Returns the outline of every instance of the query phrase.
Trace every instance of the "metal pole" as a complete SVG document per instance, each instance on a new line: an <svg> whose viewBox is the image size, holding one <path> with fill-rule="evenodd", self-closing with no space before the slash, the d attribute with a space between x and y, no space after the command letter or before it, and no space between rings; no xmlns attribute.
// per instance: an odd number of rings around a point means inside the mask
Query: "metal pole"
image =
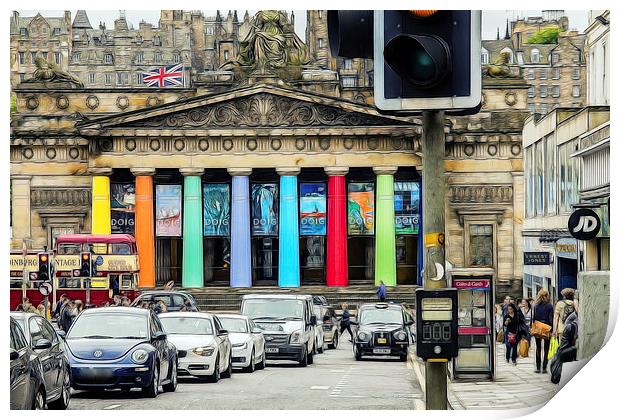
<svg viewBox="0 0 620 420"><path fill-rule="evenodd" d="M425 289L437 289L446 288L444 239L445 235L445 191L444 168L445 146L444 121L444 111L423 111L422 149L423 157L423 174L422 178L424 253L424 268L423 283ZM426 362L425 388L426 392L426 408L430 410L447 410L447 362Z"/></svg>
<svg viewBox="0 0 620 420"><path fill-rule="evenodd" d="M27 265L27 247L25 241L22 244L23 269L22 272L22 304L26 297L26 293L28 278L29 274L26 269Z"/></svg>

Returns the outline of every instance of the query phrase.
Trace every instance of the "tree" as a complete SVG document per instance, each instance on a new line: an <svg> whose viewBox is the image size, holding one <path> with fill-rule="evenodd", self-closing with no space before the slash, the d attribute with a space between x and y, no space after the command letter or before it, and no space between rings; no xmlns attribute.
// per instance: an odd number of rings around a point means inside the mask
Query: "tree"
<svg viewBox="0 0 620 420"><path fill-rule="evenodd" d="M526 44L557 44L558 38L560 32L560 28L549 28L540 31L534 34L534 35L527 39Z"/></svg>

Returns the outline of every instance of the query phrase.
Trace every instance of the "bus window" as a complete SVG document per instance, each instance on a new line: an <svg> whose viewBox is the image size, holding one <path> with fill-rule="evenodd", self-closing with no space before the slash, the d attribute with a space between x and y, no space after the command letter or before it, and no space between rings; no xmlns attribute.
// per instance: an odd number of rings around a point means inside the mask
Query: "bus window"
<svg viewBox="0 0 620 420"><path fill-rule="evenodd" d="M117 243L115 244L111 244L111 250L110 254L117 255L131 255L131 251L129 245L127 244Z"/></svg>
<svg viewBox="0 0 620 420"><path fill-rule="evenodd" d="M103 243L99 243L95 244L90 244L89 247L90 249L86 251L90 251L92 253L102 255L106 255L107 253L107 244Z"/></svg>
<svg viewBox="0 0 620 420"><path fill-rule="evenodd" d="M79 254L80 250L80 245L72 244L60 244L59 246L58 244L58 249L57 253L60 255L75 255Z"/></svg>
<svg viewBox="0 0 620 420"><path fill-rule="evenodd" d="M80 278L76 278L60 277L58 280L58 288L81 288L81 282Z"/></svg>

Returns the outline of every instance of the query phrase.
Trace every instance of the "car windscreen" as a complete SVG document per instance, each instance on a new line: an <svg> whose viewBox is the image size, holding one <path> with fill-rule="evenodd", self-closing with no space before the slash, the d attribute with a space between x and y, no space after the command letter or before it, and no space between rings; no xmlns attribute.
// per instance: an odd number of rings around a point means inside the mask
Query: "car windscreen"
<svg viewBox="0 0 620 420"><path fill-rule="evenodd" d="M214 335L211 321L209 319L192 317L160 317L160 320L164 327L165 333L172 334L203 335Z"/></svg>
<svg viewBox="0 0 620 420"><path fill-rule="evenodd" d="M360 324L382 323L395 324L403 324L403 319L401 310L397 309L384 309L370 308L362 310L359 319Z"/></svg>
<svg viewBox="0 0 620 420"><path fill-rule="evenodd" d="M303 301L295 299L247 299L243 305L243 315L249 316L253 319L303 319Z"/></svg>
<svg viewBox="0 0 620 420"><path fill-rule="evenodd" d="M247 324L245 319L235 318L227 318L218 316L223 328L229 332L236 333L247 333L248 331Z"/></svg>
<svg viewBox="0 0 620 420"><path fill-rule="evenodd" d="M147 316L142 314L138 314L116 313L111 312L107 313L85 313L78 317L72 326L67 336L68 339L86 338L91 339L118 339L122 338L133 339L146 339L148 336L148 325Z"/></svg>

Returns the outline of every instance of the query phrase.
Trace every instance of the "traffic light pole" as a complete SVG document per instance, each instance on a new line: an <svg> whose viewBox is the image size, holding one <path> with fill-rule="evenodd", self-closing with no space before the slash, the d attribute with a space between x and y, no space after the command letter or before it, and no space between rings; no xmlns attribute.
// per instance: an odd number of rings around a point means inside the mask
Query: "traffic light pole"
<svg viewBox="0 0 620 420"><path fill-rule="evenodd" d="M445 226L445 191L444 168L445 147L444 116L444 111L423 111L422 149L423 157L423 209L424 257L424 267L423 284L425 289L435 289L446 288L444 240ZM426 410L447 410L447 361L426 361L425 370Z"/></svg>

